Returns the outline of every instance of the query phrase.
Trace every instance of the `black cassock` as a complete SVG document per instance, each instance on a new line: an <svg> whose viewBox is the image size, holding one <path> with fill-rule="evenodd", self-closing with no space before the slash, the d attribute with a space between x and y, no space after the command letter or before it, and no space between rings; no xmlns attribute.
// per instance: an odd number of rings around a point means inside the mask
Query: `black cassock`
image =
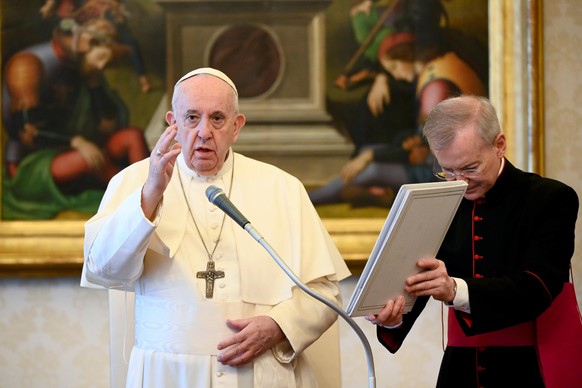
<svg viewBox="0 0 582 388"><path fill-rule="evenodd" d="M466 280L469 291L471 315L455 311L466 336L491 332L533 320L547 308L562 289L564 282L568 281L570 260L574 251L574 234L578 208L578 198L575 191L563 183L519 170L506 160L504 168L496 183L483 198L473 201L463 199L437 256L445 262L449 275ZM442 362L437 387L543 387L535 346L471 347L450 347L446 349ZM397 351L429 299L419 297L412 311L404 316L404 324L398 329L377 328L378 340L392 353Z"/></svg>

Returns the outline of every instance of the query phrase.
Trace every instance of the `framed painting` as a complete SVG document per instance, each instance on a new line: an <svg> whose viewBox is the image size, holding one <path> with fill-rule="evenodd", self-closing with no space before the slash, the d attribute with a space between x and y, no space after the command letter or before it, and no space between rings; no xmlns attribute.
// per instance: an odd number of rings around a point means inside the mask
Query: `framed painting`
<svg viewBox="0 0 582 388"><path fill-rule="evenodd" d="M355 84L343 89L337 87L341 76L359 74L359 64L373 47L372 39L379 39L378 20L365 32L355 29L352 10L366 2L347 0L317 0L299 3L291 1L235 2L220 18L204 16L203 11L216 2L192 0L184 12L184 1L162 0L132 0L112 2L124 6L117 12L90 7L93 1L51 1L21 2L2 0L2 80L22 87L24 70L8 72L23 49L48 43L57 34L73 36L80 31L87 32L91 39L106 39L110 51L87 56L87 64L105 56L108 66L99 74L126 108L115 111L110 100L100 98L102 111L117 112L116 123L126 120L114 130L114 135L128 128L140 128L146 145L153 144L164 126L163 116L168 106L168 93L175 79L191 68L208 65L220 68L233 63L238 64L228 72L240 87L241 109L247 116L248 124L235 147L236 151L278 165L299 177L308 189L325 185L351 157L355 148L346 123L357 102L363 100L368 89ZM31 110L15 117L5 114L16 97L7 98L3 88L3 118L1 159L2 175L0 235L0 276L78 276L83 260L83 223L93 212L98 201L73 202L79 206L46 207L50 197L34 169L22 174L27 193L36 201L34 207L5 189L14 185L13 155L20 155L7 145L15 136L7 127L44 112ZM513 129L507 135L513 147L508 154L524 168L543 173L542 82L541 1L506 2L499 0L482 0L488 15L484 21L488 43L488 94L498 109L503 127ZM324 223L353 273L357 273L363 268L390 207L359 210L340 205L331 210L317 206ZM68 187L67 192L98 199L104 188L82 179L79 184ZM62 142L70 143L75 134L48 131L44 135L51 156ZM473 9L475 2L452 0L443 2L448 8L460 4L458 11L450 12L450 23L462 23L463 17L459 10ZM107 31L88 24L105 14L115 20L117 34L108 36ZM246 82L251 78L242 63L264 70L257 79L262 82ZM377 15L389 17L392 2L380 1ZM75 106L83 106L81 97L92 96L91 91L82 90L74 95ZM238 39L246 33L252 33L260 43L254 46ZM85 6L84 10L65 22L59 12L72 12ZM70 116L56 114L58 108L51 107L54 121ZM85 124L90 115L71 115ZM82 40L76 40L75 50L83 50ZM528 77L511 77L520 71ZM246 51L237 50L243 42ZM92 123L103 123L103 116ZM77 165L65 162L64 168Z"/></svg>

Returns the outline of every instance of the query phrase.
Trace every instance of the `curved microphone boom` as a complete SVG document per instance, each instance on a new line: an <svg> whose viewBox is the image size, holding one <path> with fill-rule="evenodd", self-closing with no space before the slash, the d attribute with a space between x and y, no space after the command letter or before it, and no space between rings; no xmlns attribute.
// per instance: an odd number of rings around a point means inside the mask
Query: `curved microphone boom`
<svg viewBox="0 0 582 388"><path fill-rule="evenodd" d="M235 206L221 189L215 186L209 186L205 192L209 201L218 207L250 234L258 242L266 249L279 266L298 287L309 295L327 306L333 310L346 321L357 334L364 347L367 359L369 388L375 388L375 374L372 350L370 345L365 335L361 329L351 317L343 310L327 298L312 290L304 284L282 260L270 245L241 212Z"/></svg>

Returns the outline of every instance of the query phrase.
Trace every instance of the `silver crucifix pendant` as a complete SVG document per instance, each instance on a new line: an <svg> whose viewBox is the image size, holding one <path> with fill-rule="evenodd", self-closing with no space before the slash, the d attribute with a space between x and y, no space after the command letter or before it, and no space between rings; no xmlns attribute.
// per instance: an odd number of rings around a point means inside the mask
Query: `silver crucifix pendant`
<svg viewBox="0 0 582 388"><path fill-rule="evenodd" d="M197 278L204 278L206 282L206 298L213 298L214 284L215 279L224 278L225 276L224 271L219 271L215 270L215 263L212 261L208 261L206 271L200 271L196 273Z"/></svg>

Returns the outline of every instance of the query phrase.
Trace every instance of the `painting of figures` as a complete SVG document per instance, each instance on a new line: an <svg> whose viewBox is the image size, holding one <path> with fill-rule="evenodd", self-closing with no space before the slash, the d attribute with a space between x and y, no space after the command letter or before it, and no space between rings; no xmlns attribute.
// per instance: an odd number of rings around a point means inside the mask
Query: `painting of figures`
<svg viewBox="0 0 582 388"><path fill-rule="evenodd" d="M147 112L151 112L159 100L162 92L163 63L156 59L158 49L163 49L163 40L152 38L152 34L163 30L161 12L148 1L125 2L110 0L50 0L23 2L4 0L2 6L2 220L48 219L78 217L85 218L96 211L109 179L127 165L150 155L145 135L148 122ZM152 31L139 27L144 20L152 21L148 26ZM151 42L159 43L156 52L152 49Z"/></svg>
<svg viewBox="0 0 582 388"><path fill-rule="evenodd" d="M341 203L343 209L374 207L388 210L396 192L402 184L434 181L434 160L422 135L422 127L428 113L437 103L448 97L461 94L488 95L488 34L487 1L441 0L414 0L372 1L367 0L340 3L335 2L332 6L334 21L328 24L327 87L327 105L336 127L355 147L352 155L328 183L311 191L309 196L325 216Z"/></svg>
<svg viewBox="0 0 582 388"><path fill-rule="evenodd" d="M165 127L164 117L172 80L192 67L212 65L230 73L241 87L241 105L246 111L248 125L234 149L276 165L302 178L321 217L385 216L400 184L433 181L433 159L422 137L422 123L431 108L445 97L463 93L488 95L487 0L320 0L306 6L283 1L252 4L257 10L250 15L242 5L240 16L232 9L222 17L198 19L191 26L183 15L199 17L192 6L216 7L212 14L222 11L216 2L193 1L182 5L186 11L171 15L171 7L153 0L45 0L29 1L1 0L2 62L1 200L1 220L86 219L95 213L109 179L124 167L150 155L150 146ZM339 161L332 165L325 157L327 140L310 145L315 120L330 127L342 149ZM311 44L309 39L320 38L313 26L317 22L323 25L324 44ZM246 137L256 128L266 128L264 138ZM167 37L185 36L183 41L170 48ZM324 117L312 95L321 95ZM268 143L279 136L283 151ZM166 21L173 16L180 24L178 29ZM316 73L313 63L324 63L324 70ZM280 128L292 128L280 138ZM308 170L312 174L306 178L301 175Z"/></svg>

